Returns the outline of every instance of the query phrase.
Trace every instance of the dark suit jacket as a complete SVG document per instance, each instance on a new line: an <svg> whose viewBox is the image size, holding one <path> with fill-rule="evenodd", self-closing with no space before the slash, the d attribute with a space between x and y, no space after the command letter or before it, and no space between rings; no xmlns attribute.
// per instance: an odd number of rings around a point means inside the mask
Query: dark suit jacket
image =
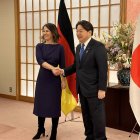
<svg viewBox="0 0 140 140"><path fill-rule="evenodd" d="M101 43L93 39L91 39L86 48L82 57L81 62L79 58L79 53L81 45L79 44L76 49L76 52L74 64L64 69L65 75L66 76L67 76L75 72L76 72L76 81L77 93L80 88L81 93L86 97L93 97L97 96L98 90L106 90L107 82L107 52L105 46Z"/></svg>

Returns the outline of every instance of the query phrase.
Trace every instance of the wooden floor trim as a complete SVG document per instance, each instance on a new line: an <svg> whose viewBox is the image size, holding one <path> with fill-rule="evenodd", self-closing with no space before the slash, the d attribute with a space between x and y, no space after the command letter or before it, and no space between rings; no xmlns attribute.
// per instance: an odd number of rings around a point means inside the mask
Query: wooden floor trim
<svg viewBox="0 0 140 140"><path fill-rule="evenodd" d="M16 100L16 96L6 95L8 94L1 94L0 92L0 97L6 98L9 99Z"/></svg>

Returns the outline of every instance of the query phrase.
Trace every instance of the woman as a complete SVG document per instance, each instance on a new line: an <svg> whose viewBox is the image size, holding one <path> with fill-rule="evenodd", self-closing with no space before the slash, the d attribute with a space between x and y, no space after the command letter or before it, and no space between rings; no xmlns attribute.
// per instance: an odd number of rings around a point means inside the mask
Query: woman
<svg viewBox="0 0 140 140"><path fill-rule="evenodd" d="M37 134L32 138L35 139L39 139L41 135L45 136L45 127L44 129L45 118L52 118L52 128L51 133L50 140L56 140L57 129L58 125L59 118L61 114L61 93L62 89L60 88L64 88L66 87L65 78L58 76L56 76L61 74L54 69L57 67L64 68L65 66L65 61L63 45L58 44L59 35L57 29L55 25L51 23L46 23L42 28L43 38L42 36L43 42L36 45L36 57L37 61L40 66L40 68L36 84L34 107L33 113L37 116L38 116L38 130Z"/></svg>

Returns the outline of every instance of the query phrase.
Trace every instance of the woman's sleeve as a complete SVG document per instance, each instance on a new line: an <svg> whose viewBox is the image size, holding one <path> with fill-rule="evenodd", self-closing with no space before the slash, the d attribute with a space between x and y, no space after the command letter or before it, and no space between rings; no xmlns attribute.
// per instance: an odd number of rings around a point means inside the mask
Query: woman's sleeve
<svg viewBox="0 0 140 140"><path fill-rule="evenodd" d="M41 64L46 61L43 60L42 48L40 44L37 44L36 47L36 59L39 65L43 65Z"/></svg>

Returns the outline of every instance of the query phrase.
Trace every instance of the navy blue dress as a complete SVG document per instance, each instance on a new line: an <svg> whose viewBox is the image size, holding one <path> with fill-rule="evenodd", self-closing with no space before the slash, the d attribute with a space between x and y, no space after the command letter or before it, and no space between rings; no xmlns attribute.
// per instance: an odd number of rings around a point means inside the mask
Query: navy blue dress
<svg viewBox="0 0 140 140"><path fill-rule="evenodd" d="M56 67L57 66L59 65L60 68L64 68L65 66L65 62L64 51L63 46L62 46L59 44L50 44L39 43L36 47L36 57L37 61L40 66L40 69L38 74L38 78L37 78L35 94L34 107L33 113L38 116L43 117L59 117L61 114L61 91L62 93L61 86L61 81L60 76L54 76L52 72L52 71L49 70L44 68L41 66L43 62L46 62Z"/></svg>

